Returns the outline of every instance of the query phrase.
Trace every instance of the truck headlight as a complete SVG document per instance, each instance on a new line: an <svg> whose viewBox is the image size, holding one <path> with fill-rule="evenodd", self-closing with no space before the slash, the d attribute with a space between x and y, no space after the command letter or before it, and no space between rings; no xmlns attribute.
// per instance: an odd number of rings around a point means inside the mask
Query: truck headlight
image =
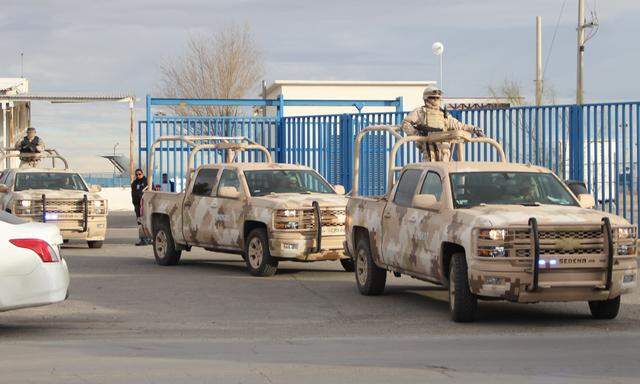
<svg viewBox="0 0 640 384"><path fill-rule="evenodd" d="M103 201L101 200L94 200L93 202L93 206L96 208L101 208L103 205Z"/></svg>
<svg viewBox="0 0 640 384"><path fill-rule="evenodd" d="M507 230L505 229L481 229L479 232L479 238L485 240L505 240L505 239L507 235Z"/></svg>
<svg viewBox="0 0 640 384"><path fill-rule="evenodd" d="M30 208L31 206L31 200L19 200L18 203L19 207L24 208Z"/></svg>
<svg viewBox="0 0 640 384"><path fill-rule="evenodd" d="M507 257L508 253L505 247L499 246L495 247L482 247L478 249L478 256L483 257Z"/></svg>
<svg viewBox="0 0 640 384"><path fill-rule="evenodd" d="M617 228L616 231L617 239L628 239L633 237L634 236L634 232L633 228L629 227L625 227L621 228Z"/></svg>
<svg viewBox="0 0 640 384"><path fill-rule="evenodd" d="M295 230L300 228L300 215L301 211L293 209L281 209L275 211L274 216L274 225L275 229L284 230Z"/></svg>

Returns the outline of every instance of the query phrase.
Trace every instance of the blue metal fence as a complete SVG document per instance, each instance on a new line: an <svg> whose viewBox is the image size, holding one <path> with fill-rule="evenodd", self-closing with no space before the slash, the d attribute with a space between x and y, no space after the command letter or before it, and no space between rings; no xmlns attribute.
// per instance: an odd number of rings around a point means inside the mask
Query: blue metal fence
<svg viewBox="0 0 640 384"><path fill-rule="evenodd" d="M539 165L551 169L563 179L583 180L599 202L599 209L623 215L633 222L637 220L639 207L638 203L640 156L638 149L640 102L530 107L516 107L503 109L451 111L452 115L464 122L482 127L487 135L502 143L509 161ZM246 136L268 147L279 162L296 163L315 168L332 183L344 185L347 190L351 189L353 161L353 147L355 136L365 126L377 124L400 124L407 112L393 112L287 117L278 116L262 118L234 117L153 117L153 128L147 128L145 122L139 122L139 143L150 143L159 135L174 134L241 135ZM386 173L388 151L394 143L394 138L384 132L375 132L366 137L362 144L360 188L361 194L378 195L386 192ZM188 149L168 144L158 151L156 177L164 173L175 179L183 179ZM498 159L488 148L472 145L465 149L466 160L489 161ZM415 162L419 159L415 148L408 147L401 152L399 163ZM209 162L215 154L205 153L198 159L199 163ZM146 156L146 147L141 147L139 161L141 165Z"/></svg>

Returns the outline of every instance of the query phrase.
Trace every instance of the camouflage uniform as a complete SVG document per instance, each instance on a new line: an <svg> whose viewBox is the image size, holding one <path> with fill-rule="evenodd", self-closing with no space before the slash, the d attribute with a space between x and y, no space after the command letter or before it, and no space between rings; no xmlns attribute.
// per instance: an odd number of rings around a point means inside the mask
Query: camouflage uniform
<svg viewBox="0 0 640 384"><path fill-rule="evenodd" d="M425 105L415 109L403 119L402 128L403 132L407 135L427 136L430 132L423 132L422 129L426 128L445 131L454 130L463 130L480 136L482 134L480 129L472 125L465 124L448 114L446 110L440 108L440 90L435 87L430 86L425 89L423 96ZM417 143L417 147L423 155L424 160L430 161L441 160L448 160L449 152L449 145L445 143L433 145L434 144Z"/></svg>

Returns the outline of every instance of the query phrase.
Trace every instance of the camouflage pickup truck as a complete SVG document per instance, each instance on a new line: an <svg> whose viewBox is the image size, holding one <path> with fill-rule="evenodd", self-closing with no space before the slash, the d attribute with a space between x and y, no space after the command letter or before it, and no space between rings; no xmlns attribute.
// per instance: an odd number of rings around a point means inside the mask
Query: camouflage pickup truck
<svg viewBox="0 0 640 384"><path fill-rule="evenodd" d="M54 223L58 226L65 242L69 240L79 240L86 241L90 249L102 247L107 228L107 200L99 196L100 186L87 185L79 173L69 169L67 161L54 150L45 150L45 152L36 156L38 161L31 164L35 165L42 161L46 162L51 161L51 167L41 166L29 166L5 170L0 173L0 208L22 218L30 221ZM0 156L0 162L7 158L24 157L11 149L5 149ZM56 160L62 163L63 167L56 167Z"/></svg>
<svg viewBox="0 0 640 384"><path fill-rule="evenodd" d="M575 195L557 176L547 169L530 165L507 163L501 145L488 138L472 138L464 132L433 134L427 137L401 137L390 125L366 128L357 138L355 157L356 161L354 186L358 185L359 142L368 132L385 130L397 136L388 163L394 165L399 147L409 142L448 143L463 157L462 144L477 142L491 145L498 154L501 162L434 161L411 164L404 167L390 167L388 193L380 197L359 196L355 187L347 206L347 249L355 260L355 277L360 292L365 295L378 295L384 292L387 270L448 287L451 317L456 321L473 321L478 301L500 299L522 303L554 301L587 301L593 318L608 319L616 317L620 306L620 295L637 286L637 228L621 217L592 209L595 200L588 194ZM394 183L396 170L400 172L399 181Z"/></svg>
<svg viewBox="0 0 640 384"><path fill-rule="evenodd" d="M160 192L147 188L142 197L143 227L152 238L156 262L161 265L178 264L182 251L198 246L208 250L242 254L250 273L257 276L269 276L275 274L280 260L301 261L340 260L346 270L353 270L353 264L343 251L345 211L347 200L342 186L332 186L314 170L304 166L272 163L269 151L264 147L244 138L188 137L161 137L153 146L152 151L162 142L180 140L190 146L189 172L185 190L179 193ZM224 163L203 165L192 171L192 165L197 153L206 150L227 151ZM266 162L236 162L237 155L248 150L260 151ZM154 185L150 176L149 185Z"/></svg>

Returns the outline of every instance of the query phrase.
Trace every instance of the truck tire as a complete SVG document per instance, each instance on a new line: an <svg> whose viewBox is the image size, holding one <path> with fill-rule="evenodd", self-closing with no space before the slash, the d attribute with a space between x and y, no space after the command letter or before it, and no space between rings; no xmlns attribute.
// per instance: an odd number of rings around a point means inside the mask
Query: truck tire
<svg viewBox="0 0 640 384"><path fill-rule="evenodd" d="M375 265L371 253L369 239L364 236L360 236L357 241L354 267L357 286L361 294L369 296L379 295L383 293L386 283L386 279L387 271Z"/></svg>
<svg viewBox="0 0 640 384"><path fill-rule="evenodd" d="M477 296L471 292L469 284L466 259L464 253L455 253L452 257L449 274L449 293L450 311L452 320L456 322L470 322L474 321L475 316L477 309Z"/></svg>
<svg viewBox="0 0 640 384"><path fill-rule="evenodd" d="M251 230L245 243L244 258L248 269L251 274L255 276L259 276L263 277L272 276L276 273L278 265L278 260L274 259L270 254L268 238L266 230L263 228L256 228Z"/></svg>
<svg viewBox="0 0 640 384"><path fill-rule="evenodd" d="M353 259L349 258L350 259L340 259L340 262L344 270L348 272L354 272L355 268L354 267L354 263Z"/></svg>
<svg viewBox="0 0 640 384"><path fill-rule="evenodd" d="M93 249L97 249L102 248L103 244L103 241L87 241L88 245L89 248Z"/></svg>
<svg viewBox="0 0 640 384"><path fill-rule="evenodd" d="M594 319L614 319L618 315L620 307L620 296L616 297L616 298L599 301L590 301L588 302L591 313Z"/></svg>
<svg viewBox="0 0 640 384"><path fill-rule="evenodd" d="M169 266L178 264L182 251L176 250L175 243L171 232L170 225L165 221L160 221L155 223L153 237L153 247L156 264L164 266Z"/></svg>

